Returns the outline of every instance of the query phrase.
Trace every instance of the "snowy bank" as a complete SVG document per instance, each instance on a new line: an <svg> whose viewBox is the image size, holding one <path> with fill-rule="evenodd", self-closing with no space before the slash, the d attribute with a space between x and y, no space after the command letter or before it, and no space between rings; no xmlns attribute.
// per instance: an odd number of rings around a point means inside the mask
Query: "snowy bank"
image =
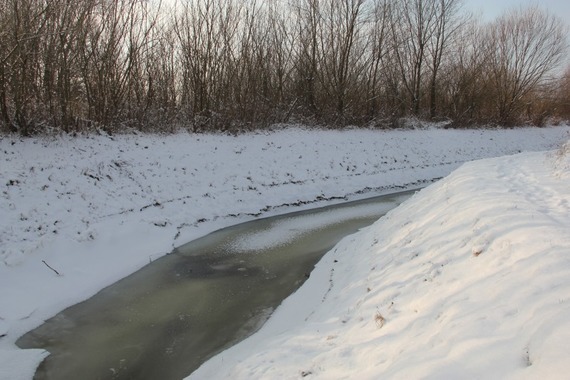
<svg viewBox="0 0 570 380"><path fill-rule="evenodd" d="M372 131L368 130L318 131L296 128L237 136L179 134L168 136L137 135L42 138L25 139L9 136L0 138L0 215L0 377L28 379L45 353L38 350L18 350L14 345L16 338L64 308L87 298L101 289L187 241L219 228L264 215L282 213L292 206L310 207L327 199L370 195L423 184L447 175L466 161L521 152L552 149L569 138L570 127L565 126L542 129L526 128L506 130L452 130Z"/></svg>
<svg viewBox="0 0 570 380"><path fill-rule="evenodd" d="M526 379L566 379L570 370L568 356L570 332L570 142L563 151L547 153L529 153L468 163L443 180L426 188L373 225L345 239L323 258L301 289L286 300L258 333L209 361L190 377L198 379L215 378L250 379L254 378L363 379Z"/></svg>

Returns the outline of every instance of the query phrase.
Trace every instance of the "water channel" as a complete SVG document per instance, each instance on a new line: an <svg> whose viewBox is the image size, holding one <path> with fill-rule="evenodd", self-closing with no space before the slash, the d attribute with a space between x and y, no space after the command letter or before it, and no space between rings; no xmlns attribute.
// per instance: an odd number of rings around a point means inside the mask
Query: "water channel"
<svg viewBox="0 0 570 380"><path fill-rule="evenodd" d="M412 195L410 191L255 220L220 230L181 246L168 255L155 261L128 277L102 290L90 299L66 309L17 341L19 348L43 348L50 352L36 372L35 379L65 380L70 379L180 379L190 374L209 358L255 332L283 300L302 285L319 259L342 238L373 222Z"/></svg>

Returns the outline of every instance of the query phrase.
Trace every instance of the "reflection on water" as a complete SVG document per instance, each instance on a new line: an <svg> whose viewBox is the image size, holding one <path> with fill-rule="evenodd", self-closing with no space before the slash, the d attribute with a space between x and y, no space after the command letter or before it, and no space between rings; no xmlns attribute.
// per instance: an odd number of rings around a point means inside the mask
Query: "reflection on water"
<svg viewBox="0 0 570 380"><path fill-rule="evenodd" d="M106 288L88 300L65 310L19 339L17 345L22 348L44 348L51 353L38 369L35 379L179 379L188 375L210 357L256 331L282 301L302 284L318 260L343 237L371 223L412 195L408 192L257 220L217 231L178 248L171 254L153 262L134 274Z"/></svg>

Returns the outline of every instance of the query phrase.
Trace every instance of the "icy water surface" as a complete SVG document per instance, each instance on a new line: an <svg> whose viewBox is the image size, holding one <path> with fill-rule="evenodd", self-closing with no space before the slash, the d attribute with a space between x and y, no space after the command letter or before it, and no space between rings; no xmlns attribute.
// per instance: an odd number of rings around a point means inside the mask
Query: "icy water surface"
<svg viewBox="0 0 570 380"><path fill-rule="evenodd" d="M217 231L178 248L173 253L153 262L130 276L104 289L88 300L68 308L18 340L17 345L22 348L43 348L51 353L38 368L35 379L180 379L190 374L210 357L250 335L260 327L278 305L304 282L318 260L342 238L373 222L409 197L412 191L251 221Z"/></svg>

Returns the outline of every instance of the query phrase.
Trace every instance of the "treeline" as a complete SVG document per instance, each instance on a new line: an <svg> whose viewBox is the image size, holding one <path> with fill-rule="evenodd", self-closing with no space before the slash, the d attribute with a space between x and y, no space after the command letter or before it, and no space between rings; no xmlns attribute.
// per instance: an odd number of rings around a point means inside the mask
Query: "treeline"
<svg viewBox="0 0 570 380"><path fill-rule="evenodd" d="M68 132L99 129L115 131L133 128L145 131L167 131L180 127L195 130L237 130L262 127L274 123L298 121L306 123L339 126L350 124L394 127L402 117L453 120L456 124L487 123L510 125L517 123L542 124L547 117L570 117L570 70L560 70L566 47L566 29L559 19L536 8L516 9L487 25L465 13L459 0L192 0L165 5L156 0L0 0L0 130L26 135L60 130Z"/></svg>

